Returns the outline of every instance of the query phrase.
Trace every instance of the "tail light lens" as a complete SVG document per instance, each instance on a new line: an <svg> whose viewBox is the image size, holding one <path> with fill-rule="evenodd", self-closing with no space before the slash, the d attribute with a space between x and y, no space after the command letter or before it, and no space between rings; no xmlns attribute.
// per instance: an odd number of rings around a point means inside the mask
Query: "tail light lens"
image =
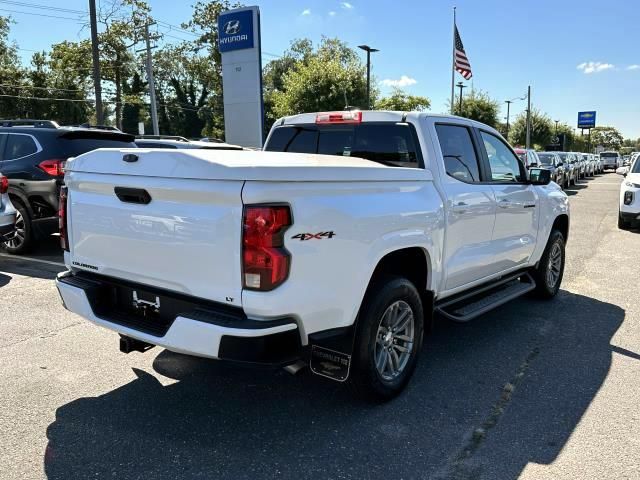
<svg viewBox="0 0 640 480"><path fill-rule="evenodd" d="M0 177L0 194L4 194L8 192L9 182L7 177L1 176Z"/></svg>
<svg viewBox="0 0 640 480"><path fill-rule="evenodd" d="M339 111L337 112L325 112L316 114L316 124L356 124L362 122L362 111Z"/></svg>
<svg viewBox="0 0 640 480"><path fill-rule="evenodd" d="M244 288L262 291L269 291L274 289L285 281L289 274L290 260L290 254L284 247L284 233L292 223L290 207L277 205L273 206L260 205L258 206L246 206L244 210L243 227L243 282Z"/></svg>
<svg viewBox="0 0 640 480"><path fill-rule="evenodd" d="M39 168L48 174L52 176L64 176L64 160L60 159L49 159L51 160L46 160L42 162L38 165Z"/></svg>
<svg viewBox="0 0 640 480"><path fill-rule="evenodd" d="M60 241L62 249L69 252L68 232L67 225L67 208L68 190L66 186L62 186L60 192L58 213L59 227Z"/></svg>

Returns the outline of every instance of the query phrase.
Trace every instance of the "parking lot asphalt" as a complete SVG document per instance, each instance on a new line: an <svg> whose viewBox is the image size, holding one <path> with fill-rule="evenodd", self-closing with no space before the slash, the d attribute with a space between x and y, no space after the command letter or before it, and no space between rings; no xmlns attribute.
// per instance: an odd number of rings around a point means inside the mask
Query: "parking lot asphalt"
<svg viewBox="0 0 640 480"><path fill-rule="evenodd" d="M0 478L235 479L277 478L354 479L633 479L640 478L640 306L638 271L640 263L640 232L619 231L616 225L620 176L606 173L569 190L572 216L564 282L559 296L550 302L521 298L463 326L442 322L428 339L408 391L392 402L377 406L359 403L341 385L304 372L294 376L283 371L255 370L179 355L156 348L144 353L120 354L117 336L64 311L52 280L63 268L53 240L27 260L0 255Z"/></svg>

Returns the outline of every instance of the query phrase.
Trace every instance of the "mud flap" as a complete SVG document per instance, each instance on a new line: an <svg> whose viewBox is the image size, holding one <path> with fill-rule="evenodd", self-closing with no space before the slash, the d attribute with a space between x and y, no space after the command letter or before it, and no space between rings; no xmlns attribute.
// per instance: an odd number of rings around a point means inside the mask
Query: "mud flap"
<svg viewBox="0 0 640 480"><path fill-rule="evenodd" d="M342 383L348 379L351 362L351 354L353 347L353 327L347 327L320 332L310 335L309 338L311 347L309 357L310 368L313 373Z"/></svg>

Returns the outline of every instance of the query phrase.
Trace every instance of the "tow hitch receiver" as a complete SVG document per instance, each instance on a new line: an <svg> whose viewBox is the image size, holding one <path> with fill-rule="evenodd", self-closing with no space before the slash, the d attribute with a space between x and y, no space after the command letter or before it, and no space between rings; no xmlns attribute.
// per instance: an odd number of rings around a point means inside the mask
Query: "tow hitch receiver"
<svg viewBox="0 0 640 480"><path fill-rule="evenodd" d="M154 345L123 335L120 335L120 351L127 354L135 351L143 353L150 349L154 347Z"/></svg>

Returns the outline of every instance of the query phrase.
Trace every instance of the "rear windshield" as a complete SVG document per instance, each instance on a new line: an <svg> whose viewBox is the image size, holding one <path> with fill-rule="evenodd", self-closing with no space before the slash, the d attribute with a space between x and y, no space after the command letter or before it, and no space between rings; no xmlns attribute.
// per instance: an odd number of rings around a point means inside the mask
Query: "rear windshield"
<svg viewBox="0 0 640 480"><path fill-rule="evenodd" d="M309 125L283 126L274 129L264 150L268 151L306 153L313 153L348 157L352 156L370 160L387 165L418 168L419 164L419 153L414 135L410 125L403 123L365 123L354 125L329 125L325 126Z"/></svg>
<svg viewBox="0 0 640 480"><path fill-rule="evenodd" d="M549 154L539 153L538 156L539 158L541 163L545 165L552 165L554 156Z"/></svg>
<svg viewBox="0 0 640 480"><path fill-rule="evenodd" d="M603 152L605 153L601 153L600 155L601 159L603 157L617 157L619 156L618 153L612 152Z"/></svg>
<svg viewBox="0 0 640 480"><path fill-rule="evenodd" d="M106 139L89 139L85 138L77 139L70 139L60 138L60 145L65 155L71 157L80 155L99 148L136 148L136 144L132 142L128 142Z"/></svg>

